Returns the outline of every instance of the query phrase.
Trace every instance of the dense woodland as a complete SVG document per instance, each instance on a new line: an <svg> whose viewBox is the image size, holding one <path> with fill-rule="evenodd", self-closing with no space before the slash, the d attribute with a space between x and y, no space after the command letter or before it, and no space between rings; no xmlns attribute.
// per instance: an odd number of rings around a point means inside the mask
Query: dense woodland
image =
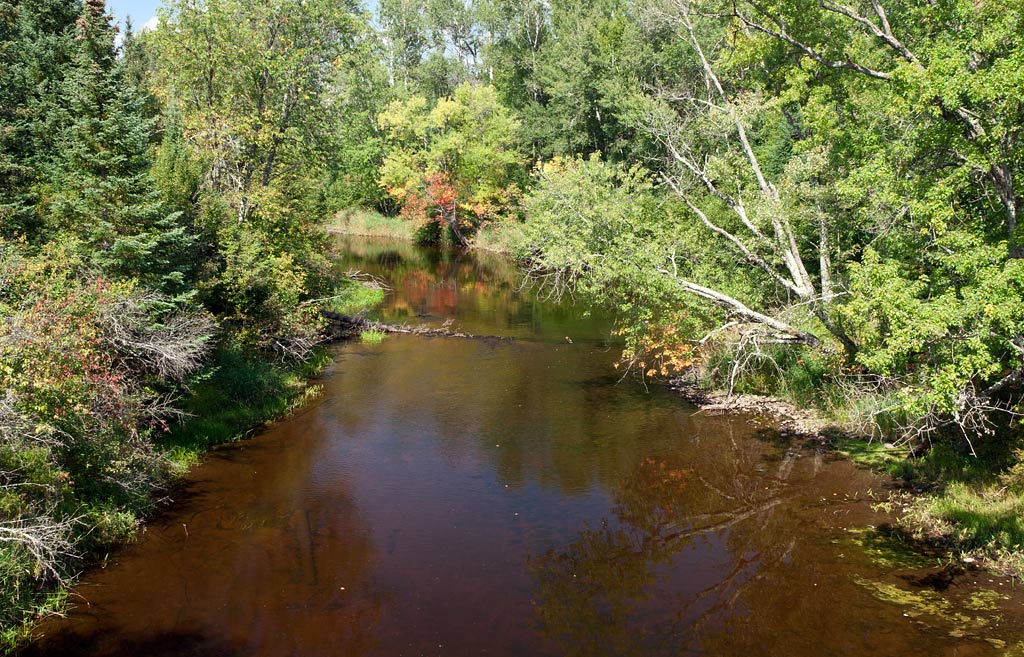
<svg viewBox="0 0 1024 657"><path fill-rule="evenodd" d="M695 378L700 385L779 395L822 410L840 426L895 445L899 473L936 493L914 509L916 533L1011 558L1024 538L1024 468L1015 454L1017 413L1024 370L1024 243L1018 227L1024 172L1024 4L1018 0L379 0L374 13L354 0L168 0L153 31L117 36L102 0L0 0L0 558L0 623L11 629L61 600L51 593L101 547L128 536L154 502L152 492L195 458L191 449L231 435L193 428L229 400L246 399L255 408L286 395L294 375L319 358L323 308L343 306L359 293L334 271L322 223L343 209L368 208L407 221L419 238L467 246L485 238L514 253L537 285L614 309L625 348L620 367L646 379Z"/></svg>

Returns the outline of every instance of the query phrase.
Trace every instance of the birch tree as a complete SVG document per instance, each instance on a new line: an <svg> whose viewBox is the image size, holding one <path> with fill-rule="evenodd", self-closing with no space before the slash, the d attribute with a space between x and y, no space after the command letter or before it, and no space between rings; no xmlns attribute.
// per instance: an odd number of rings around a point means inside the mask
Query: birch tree
<svg viewBox="0 0 1024 657"><path fill-rule="evenodd" d="M792 198L785 198L781 189L794 187L790 169L780 171L779 180L772 180L752 142L749 125L762 102L756 94L729 89L715 65L721 43L704 38L696 24L700 16L688 0L678 0L654 9L648 18L653 22L671 25L692 51L694 65L691 77L670 88L658 89L650 100L645 123L664 147L668 163L662 174L663 181L719 243L741 261L763 273L788 301L807 305L829 333L852 351L855 347L830 314L834 298L828 219L824 212L814 213L816 245L798 235L797 220L805 221L807 212L796 212ZM681 289L719 305L744 322L765 326L777 332L776 338L818 345L822 341L815 329L795 326L766 310L758 310L725 293L678 276L678 269L661 264L658 273L675 278ZM705 26L703 35L714 34Z"/></svg>

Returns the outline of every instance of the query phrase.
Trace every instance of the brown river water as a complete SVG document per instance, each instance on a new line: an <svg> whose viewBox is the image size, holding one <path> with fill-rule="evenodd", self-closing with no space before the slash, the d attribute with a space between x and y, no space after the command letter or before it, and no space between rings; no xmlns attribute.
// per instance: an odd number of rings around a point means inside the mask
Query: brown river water
<svg viewBox="0 0 1024 657"><path fill-rule="evenodd" d="M346 254L340 266L385 276L393 290L377 315L390 322L438 324L450 318L461 331L513 340L391 336L378 345L347 343L334 346L336 360L319 382L323 393L290 418L245 441L216 450L192 472L171 503L128 545L78 582L68 617L43 623L31 655L294 657L706 655L855 656L1024 654L1024 599L1011 582L980 572L951 571L935 558L909 553L877 526L890 519L873 507L891 490L889 482L815 447L787 441L753 417L702 414L664 388L618 379L608 316L521 290L515 267L503 257L421 250L408 244L340 238Z"/></svg>

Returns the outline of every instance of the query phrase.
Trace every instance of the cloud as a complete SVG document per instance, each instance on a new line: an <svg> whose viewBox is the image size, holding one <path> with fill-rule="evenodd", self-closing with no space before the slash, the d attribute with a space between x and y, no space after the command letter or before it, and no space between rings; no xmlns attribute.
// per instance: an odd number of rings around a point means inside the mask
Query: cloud
<svg viewBox="0 0 1024 657"><path fill-rule="evenodd" d="M159 20L158 16L153 16L140 27L136 30L136 34L140 34L144 32L157 30L159 26ZM114 40L114 46L119 49L123 46L124 38L124 25L119 25Z"/></svg>

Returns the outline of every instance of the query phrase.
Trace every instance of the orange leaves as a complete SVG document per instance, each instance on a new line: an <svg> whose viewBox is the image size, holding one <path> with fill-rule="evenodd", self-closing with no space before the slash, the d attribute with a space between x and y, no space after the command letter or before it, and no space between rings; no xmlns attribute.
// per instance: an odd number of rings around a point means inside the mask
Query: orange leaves
<svg viewBox="0 0 1024 657"><path fill-rule="evenodd" d="M651 328L631 347L624 350L620 362L616 364L616 369L625 363L632 367L638 367L645 377L667 378L680 374L693 365L695 358L693 346L682 338L677 327L672 325Z"/></svg>
<svg viewBox="0 0 1024 657"><path fill-rule="evenodd" d="M403 206L400 214L404 218L421 224L431 220L441 222L445 221L454 214L458 203L457 192L454 186L443 173L435 173L430 175L425 179L422 192L411 192L405 197Z"/></svg>

